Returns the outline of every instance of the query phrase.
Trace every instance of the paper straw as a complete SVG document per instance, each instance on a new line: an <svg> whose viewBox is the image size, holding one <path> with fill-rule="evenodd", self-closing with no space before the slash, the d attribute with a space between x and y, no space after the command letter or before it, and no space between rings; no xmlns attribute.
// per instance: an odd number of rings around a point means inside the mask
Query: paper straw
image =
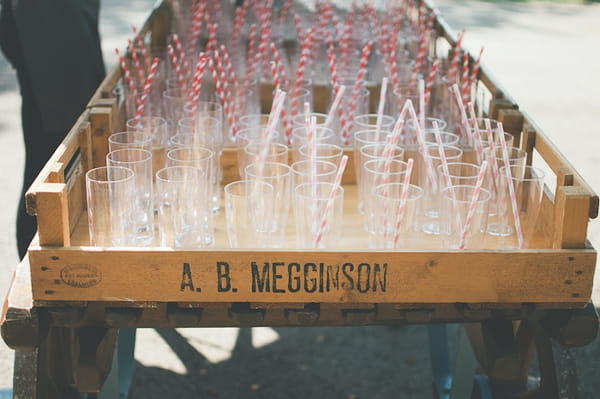
<svg viewBox="0 0 600 399"><path fill-rule="evenodd" d="M289 85L289 84L281 56L274 43L271 41L270 47L277 69L280 81L283 89L287 90Z"/></svg>
<svg viewBox="0 0 600 399"><path fill-rule="evenodd" d="M488 140L489 150L491 154L491 164L494 184L498 189L500 186L499 175L499 171L497 163L496 152L496 148L494 140L493 133L491 126L490 120L486 118L484 121L486 129Z"/></svg>
<svg viewBox="0 0 600 399"><path fill-rule="evenodd" d="M407 102L408 111L411 117L414 121L415 130L419 146L419 151L423 157L424 162L426 167L426 171L428 179L435 193L437 187L437 183L435 175L435 171L429 155L426 150L425 140L424 137L424 133L420 126L414 107L409 99Z"/></svg>
<svg viewBox="0 0 600 399"><path fill-rule="evenodd" d="M182 67L185 72L186 76L188 76L191 74L191 70L189 65L187 61L187 58L184 51L180 40L177 34L173 34L173 39Z"/></svg>
<svg viewBox="0 0 600 399"><path fill-rule="evenodd" d="M301 53L296 75L296 79L294 83L294 88L292 97L291 102L291 114L292 118L296 116L298 112L299 98L300 91L309 55L312 44L313 28L310 28L307 32L304 38L301 48Z"/></svg>
<svg viewBox="0 0 600 399"><path fill-rule="evenodd" d="M470 131L469 131L467 114L465 108L465 106L462 101L462 97L459 89L456 83L452 85L452 89L458 106L461 117L461 124L463 127L463 131L466 135L468 141L471 142Z"/></svg>
<svg viewBox="0 0 600 399"><path fill-rule="evenodd" d="M233 92L237 94L237 80L235 72L228 52L225 46L223 44L219 47L226 71L227 72L228 80L232 82L233 88Z"/></svg>
<svg viewBox="0 0 600 399"><path fill-rule="evenodd" d="M448 81L452 83L456 83L457 78L458 64L460 55L461 45L465 33L464 29L458 32L457 39L453 52L453 56L451 62L448 72Z"/></svg>
<svg viewBox="0 0 600 399"><path fill-rule="evenodd" d="M474 216L481 190L487 167L488 166L487 161L483 161L480 168L476 182L476 183L467 214L464 226L463 226L460 238L459 249L463 250L465 249L468 232L473 221Z"/></svg>
<svg viewBox="0 0 600 399"><path fill-rule="evenodd" d="M213 61L211 57L208 57L208 65L215 84L215 87L218 97L221 101L223 108L229 126L232 130L234 127L234 123L233 110L229 108L231 107L227 100L226 95Z"/></svg>
<svg viewBox="0 0 600 399"><path fill-rule="evenodd" d="M259 165L259 175L262 175L262 170L268 154L268 150L272 141L277 125L280 119L281 111L287 94L283 91L277 89L273 102L266 128L263 130L261 140L261 148L259 153L259 157L257 161Z"/></svg>
<svg viewBox="0 0 600 399"><path fill-rule="evenodd" d="M325 122L324 125L325 127L329 128L332 122L339 107L345 91L345 86L341 86L337 91L336 95L335 96L334 101L330 109Z"/></svg>
<svg viewBox="0 0 600 399"><path fill-rule="evenodd" d="M407 170L404 176L402 189L401 193L400 202L394 225L393 247L395 248L399 240L401 230L404 218L410 185L410 181L412 173L414 160L409 157L408 162Z"/></svg>
<svg viewBox="0 0 600 399"><path fill-rule="evenodd" d="M293 1L294 0L285 0L285 1L281 9L279 16L279 23L283 25L291 8Z"/></svg>
<svg viewBox="0 0 600 399"><path fill-rule="evenodd" d="M376 137L379 138L383 116L386 99L387 90L388 82L388 78L384 77L382 80L380 92L379 102L378 106L376 124Z"/></svg>
<svg viewBox="0 0 600 399"><path fill-rule="evenodd" d="M439 60L436 58L432 66L432 68L428 77L425 92L425 98L424 103L426 108L430 101L431 93L432 89L438 69L439 65Z"/></svg>
<svg viewBox="0 0 600 399"><path fill-rule="evenodd" d="M469 85L472 89L476 82L477 77L479 70L481 61L481 57L484 49L485 48L481 47L477 60L476 60L472 70L471 73L469 80Z"/></svg>
<svg viewBox="0 0 600 399"><path fill-rule="evenodd" d="M512 177L507 145L504 137L504 133L502 123L498 122L498 132L500 136L500 141L502 148L503 157L504 161L507 181L512 208L513 217L515 225L515 229L517 234L518 245L519 249L524 249L524 239L523 232L520 221L518 205L514 187Z"/></svg>
<svg viewBox="0 0 600 399"><path fill-rule="evenodd" d="M296 30L297 36L297 41L302 43L304 34L303 36L301 21L299 15L296 13L294 13L294 25Z"/></svg>
<svg viewBox="0 0 600 399"><path fill-rule="evenodd" d="M123 71L124 77L127 84L129 88L130 94L137 102L137 92L136 85L131 75L126 63L124 59L121 55L118 48L115 48L115 52L118 57L120 66Z"/></svg>
<svg viewBox="0 0 600 399"><path fill-rule="evenodd" d="M320 222L319 226L318 231L314 240L314 247L317 248L322 240L324 231L327 226L329 215L333 207L335 199L340 187L343 174L347 164L348 159L348 155L343 155L342 159L341 159L332 189L328 197L327 203Z"/></svg>
<svg viewBox="0 0 600 399"><path fill-rule="evenodd" d="M232 115L235 113L235 104L233 100L232 90L229 84L229 80L226 73L221 55L219 51L215 49L214 54L214 58L216 63L216 67L225 97L225 101L228 105L229 111Z"/></svg>
<svg viewBox="0 0 600 399"><path fill-rule="evenodd" d="M136 26L132 26L132 30L135 36L135 42L136 42L144 60L145 66L145 68L150 68L151 64L151 58L149 53L148 52L144 42L141 36L138 32Z"/></svg>
<svg viewBox="0 0 600 399"><path fill-rule="evenodd" d="M332 86L334 89L338 87L337 70L336 63L336 57L333 39L332 34L328 31L327 38L328 62L329 69L331 82Z"/></svg>
<svg viewBox="0 0 600 399"><path fill-rule="evenodd" d="M463 58L463 68L461 81L462 89L462 101L465 106L469 100L470 95L469 88L470 90L469 79L469 53L465 51Z"/></svg>
<svg viewBox="0 0 600 399"><path fill-rule="evenodd" d="M411 90L417 81L419 73L422 69L422 65L425 59L427 47L427 37L423 36L421 40L417 55L411 76L409 84L409 90Z"/></svg>
<svg viewBox="0 0 600 399"><path fill-rule="evenodd" d="M245 79L246 83L250 82L255 74L256 66L254 62L254 58L255 54L254 53L256 44L257 36L257 24L251 24L249 31L249 39L247 52L246 67L246 77Z"/></svg>
<svg viewBox="0 0 600 399"><path fill-rule="evenodd" d="M363 87L367 70L367 66L370 53L373 46L373 42L371 39L362 49L359 63L359 67L355 82L349 107L349 112L347 113L346 118L341 118L340 123L342 134L345 146L349 144L350 137L350 129L351 125L349 122L353 119L357 104L358 97L360 93L360 89Z"/></svg>
<svg viewBox="0 0 600 399"><path fill-rule="evenodd" d="M475 112L473 103L469 102L467 105L469 112L472 127L473 131L473 143L476 150L477 162L479 165L483 160L483 145L479 129L479 126Z"/></svg>
<svg viewBox="0 0 600 399"><path fill-rule="evenodd" d="M189 51L188 53L192 58L195 54L196 46L197 46L201 31L202 23L202 18L205 12L205 1L199 1L195 10L191 26L191 31L189 45Z"/></svg>
<svg viewBox="0 0 600 399"><path fill-rule="evenodd" d="M142 86L146 79L145 74L142 67L141 67L139 59L135 48L131 40L129 38L128 40L128 45L131 57L132 62L134 66L134 69L137 75L138 79L139 85Z"/></svg>
<svg viewBox="0 0 600 399"><path fill-rule="evenodd" d="M425 129L425 84L423 80L419 79L418 83L419 103L419 122L421 126L421 129Z"/></svg>
<svg viewBox="0 0 600 399"><path fill-rule="evenodd" d="M195 113L197 110L201 88L205 69L206 65L206 56L204 52L201 52L198 57L198 59L196 67L192 84L192 90L190 90L190 94L188 97L188 104L191 104L192 108L192 112Z"/></svg>
<svg viewBox="0 0 600 399"><path fill-rule="evenodd" d="M181 89L184 93L186 90L186 86L185 79L178 60L172 45L169 44L167 47L170 58L174 68L175 68L176 73L178 81L181 87Z"/></svg>
<svg viewBox="0 0 600 399"><path fill-rule="evenodd" d="M384 167L383 166L384 179L387 184L387 180L390 173L391 167L394 151L398 143L400 135L405 123L403 119L398 119L394 127L393 134L386 137L386 144L383 151L382 155ZM379 164L377 168L379 171Z"/></svg>
<svg viewBox="0 0 600 399"><path fill-rule="evenodd" d="M344 23L344 28L342 36L340 40L340 64L344 67L348 67L349 49L352 36L354 13L353 8L348 14Z"/></svg>
<svg viewBox="0 0 600 399"><path fill-rule="evenodd" d="M137 110L135 116L135 124L138 124L143 112L146 101L151 89L152 85L158 66L159 60L158 58L154 58L147 78L144 87L142 94L138 102Z"/></svg>

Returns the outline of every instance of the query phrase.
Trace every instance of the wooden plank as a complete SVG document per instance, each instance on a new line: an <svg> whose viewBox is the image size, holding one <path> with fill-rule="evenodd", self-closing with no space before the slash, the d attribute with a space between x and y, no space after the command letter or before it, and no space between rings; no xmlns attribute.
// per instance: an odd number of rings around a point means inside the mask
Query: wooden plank
<svg viewBox="0 0 600 399"><path fill-rule="evenodd" d="M490 100L488 116L490 119L498 119L499 115L499 111L502 109L518 109L518 105L509 100L503 98L497 99L499 98Z"/></svg>
<svg viewBox="0 0 600 399"><path fill-rule="evenodd" d="M583 304L590 299L596 254L593 250L559 250L489 251L419 251L413 252L365 251L297 251L197 250L175 251L157 248L135 249L67 249L34 247L30 249L34 298L38 300L140 301L215 302L239 302L414 303L493 302L498 303L549 302Z"/></svg>
<svg viewBox="0 0 600 399"><path fill-rule="evenodd" d="M84 174L88 171L93 168L92 149L92 144L91 125L88 121L81 124L79 131L79 144L81 160L82 168L83 168L82 173Z"/></svg>
<svg viewBox="0 0 600 399"><path fill-rule="evenodd" d="M105 158L108 153L108 138L113 132L112 124L113 109L106 107L95 107L90 109L89 113L92 132L92 151L93 167L105 166L106 163Z"/></svg>
<svg viewBox="0 0 600 399"><path fill-rule="evenodd" d="M555 205L555 230L553 244L553 248L585 248L590 202L590 195L583 187L569 186L558 187Z"/></svg>
<svg viewBox="0 0 600 399"><path fill-rule="evenodd" d="M56 183L44 183L39 185L36 194L37 198L36 203L38 212L37 217L38 233L40 245L59 246L64 246L68 247L70 244L70 231L69 215L67 197L67 185Z"/></svg>
<svg viewBox="0 0 600 399"><path fill-rule="evenodd" d="M498 121L502 122L504 131L509 133L514 136L514 147L520 147L521 139L521 134L524 120L523 115L518 109L500 109L498 112Z"/></svg>

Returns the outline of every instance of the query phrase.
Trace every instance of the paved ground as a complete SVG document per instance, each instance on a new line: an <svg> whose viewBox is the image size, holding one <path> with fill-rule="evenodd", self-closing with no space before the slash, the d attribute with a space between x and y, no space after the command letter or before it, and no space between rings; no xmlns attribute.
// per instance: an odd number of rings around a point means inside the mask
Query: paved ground
<svg viewBox="0 0 600 399"><path fill-rule="evenodd" d="M136 358L140 366L136 373L131 396L135 398L190 397L250 397L279 398L322 397L341 398L428 397L430 378L428 354L423 327L396 329L374 327L368 328L251 329L139 330ZM600 79L596 76L600 68L600 54L597 50L600 39L600 5L564 5L544 3L490 2L438 0L439 9L454 28L467 28L466 45L475 52L485 43L484 62L513 97L539 124L596 190L600 193L600 174L594 173L600 158L598 115L600 108ZM15 172L22 163L18 95L14 78L4 60L0 59L0 171L0 184L5 188L0 194L0 226L0 254L4 262L0 269L0 294L5 292L11 270L18 260L14 246L14 210L20 188L20 174ZM139 24L152 2L146 0L124 3L112 0L103 2L102 31L107 63L114 63L112 52L115 46L123 46L132 23ZM600 355L600 343L597 339L591 346L574 351L583 398L595 398L600 390L600 382L596 365ZM12 354L0 341L0 389L11 386ZM589 235L596 248L600 248L600 221L591 223ZM600 284L596 284L595 300L600 303Z"/></svg>

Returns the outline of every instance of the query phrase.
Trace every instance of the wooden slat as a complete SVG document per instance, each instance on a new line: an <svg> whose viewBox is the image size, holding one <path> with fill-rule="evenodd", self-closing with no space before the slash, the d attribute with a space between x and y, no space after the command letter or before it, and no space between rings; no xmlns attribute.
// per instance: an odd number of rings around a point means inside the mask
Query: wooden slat
<svg viewBox="0 0 600 399"><path fill-rule="evenodd" d="M79 249L30 248L33 293L35 300L67 300L76 298L91 301L264 302L377 303L418 303L491 302L496 303L549 302L583 304L590 299L596 254L593 250L528 250L515 252L507 251L392 252L382 251L321 251L317 252L289 251L200 250L178 251L159 249L99 249L83 251ZM338 275L338 283L334 284L334 275ZM324 272L319 272L322 262ZM262 275L265 261L267 266Z"/></svg>
<svg viewBox="0 0 600 399"><path fill-rule="evenodd" d="M522 114L519 110L513 109L500 109L498 112L498 121L503 123L504 131L509 133L514 136L514 147L520 147L521 139L521 134L523 126L523 121L524 119Z"/></svg>
<svg viewBox="0 0 600 399"><path fill-rule="evenodd" d="M36 194L38 235L40 244L52 246L64 246L68 247L70 244L70 231L69 215L67 197L67 185L56 183L44 183L38 186L38 190Z"/></svg>
<svg viewBox="0 0 600 399"><path fill-rule="evenodd" d="M518 105L509 100L501 98L503 99L492 99L490 102L488 117L491 119L498 119L499 115L499 111L502 109L518 109Z"/></svg>
<svg viewBox="0 0 600 399"><path fill-rule="evenodd" d="M553 244L553 248L585 248L586 244L587 227L589 214L590 200L590 195L583 187L569 186L558 187L555 205L555 230Z"/></svg>
<svg viewBox="0 0 600 399"><path fill-rule="evenodd" d="M95 107L90 109L90 120L92 132L92 151L93 167L105 166L106 162L105 158L108 153L108 138L113 132L112 123L113 113L113 109L108 107Z"/></svg>

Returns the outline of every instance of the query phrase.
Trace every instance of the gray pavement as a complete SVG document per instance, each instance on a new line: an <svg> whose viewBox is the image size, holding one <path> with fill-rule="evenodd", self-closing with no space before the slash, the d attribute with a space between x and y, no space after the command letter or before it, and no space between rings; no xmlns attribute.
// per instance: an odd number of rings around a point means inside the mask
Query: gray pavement
<svg viewBox="0 0 600 399"><path fill-rule="evenodd" d="M138 365L131 393L132 398L195 397L244 397L285 398L316 397L349 398L429 397L431 376L424 327L412 326L400 329L376 327L362 328L300 328L139 330L135 357ZM599 143L600 79L596 76L600 68L600 23L600 5L567 5L551 3L492 2L436 0L441 13L455 29L467 28L466 44L473 52L485 45L483 61L507 90L552 139L596 191L600 193L600 176L594 169L600 160ZM0 293L4 295L11 270L17 262L14 237L14 214L20 189L20 169L23 161L22 142L20 135L19 99L14 78L4 60L0 59L0 166L1 200L4 205L0 211L0 253L4 260L0 270ZM122 47L130 33L130 25L142 22L153 2L145 0L124 3L104 0L101 27L108 68L114 63L113 48ZM574 351L583 398L595 398L600 390L600 380L596 365L600 355L600 343L597 339L592 345ZM12 354L0 340L0 389L11 386ZM588 234L595 247L600 249L600 222L592 221ZM595 302L600 303L600 282L594 292ZM452 328L452 339L456 338L457 328Z"/></svg>

